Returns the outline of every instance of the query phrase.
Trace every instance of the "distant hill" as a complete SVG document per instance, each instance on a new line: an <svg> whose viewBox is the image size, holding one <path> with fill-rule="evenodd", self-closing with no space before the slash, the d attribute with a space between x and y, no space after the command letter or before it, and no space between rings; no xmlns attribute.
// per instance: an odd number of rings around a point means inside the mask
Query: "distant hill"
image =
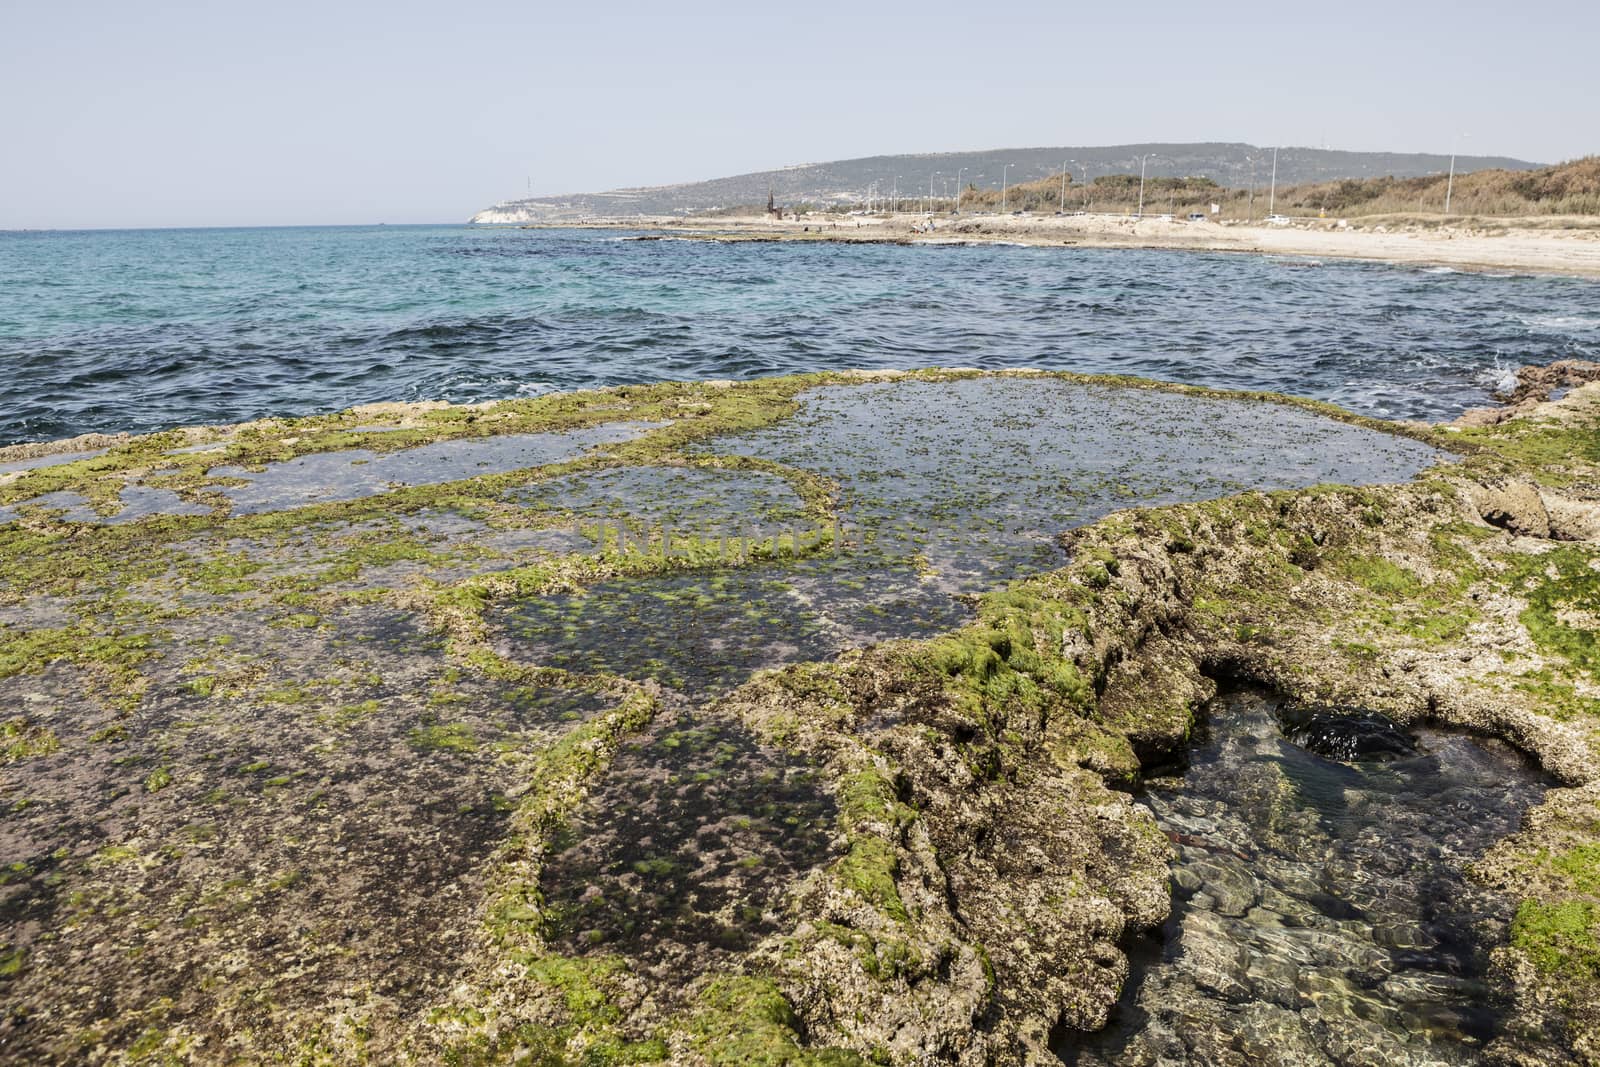
<svg viewBox="0 0 1600 1067"><path fill-rule="evenodd" d="M473 222L547 221L588 216L661 215L715 211L742 205L765 205L769 188L779 203L823 205L860 202L875 182L879 195L888 196L897 184L903 197L927 194L931 178L936 196L952 193L959 172L962 185L999 189L1004 167L1007 183L1026 183L1060 173L1064 159L1078 161L1071 167L1076 180L1101 176L1139 172L1140 157L1149 153L1148 174L1165 177L1205 177L1228 189L1247 187L1253 172L1258 186L1269 182L1273 150L1240 143L1152 144L1098 147L1043 147L932 154L879 156L795 166L685 184L504 201L473 216ZM1278 186L1361 178L1413 178L1446 172L1449 156L1417 153L1380 153L1285 147L1278 151ZM1496 169L1519 171L1538 169L1542 164L1502 157L1459 156L1457 171Z"/></svg>

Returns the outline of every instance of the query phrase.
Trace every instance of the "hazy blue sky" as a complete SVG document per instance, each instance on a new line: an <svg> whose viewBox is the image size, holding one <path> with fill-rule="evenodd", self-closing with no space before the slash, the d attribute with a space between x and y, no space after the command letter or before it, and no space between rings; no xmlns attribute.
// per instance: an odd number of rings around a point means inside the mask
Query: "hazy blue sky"
<svg viewBox="0 0 1600 1067"><path fill-rule="evenodd" d="M1336 5L1145 3L684 3L270 0L254 3L0 0L0 228L436 221L461 220L488 203L522 193L529 174L540 194L689 180L801 162L875 154L1034 145L1216 140L1447 152L1460 131L1462 151L1552 161L1600 151L1600 5L1591 0L1509 4L1347 0Z"/></svg>

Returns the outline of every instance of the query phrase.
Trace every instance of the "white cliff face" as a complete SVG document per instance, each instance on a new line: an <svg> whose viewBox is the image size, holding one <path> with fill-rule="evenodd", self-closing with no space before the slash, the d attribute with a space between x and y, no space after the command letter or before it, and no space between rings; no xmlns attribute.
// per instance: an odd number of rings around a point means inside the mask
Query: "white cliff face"
<svg viewBox="0 0 1600 1067"><path fill-rule="evenodd" d="M474 214L468 221L472 224L519 224L537 221L539 213L521 204L509 203L497 205Z"/></svg>

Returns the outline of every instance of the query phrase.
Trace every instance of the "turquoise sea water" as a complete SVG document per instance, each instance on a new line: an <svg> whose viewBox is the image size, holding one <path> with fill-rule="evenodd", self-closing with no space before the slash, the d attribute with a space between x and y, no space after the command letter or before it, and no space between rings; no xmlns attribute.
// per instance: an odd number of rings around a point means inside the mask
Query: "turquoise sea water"
<svg viewBox="0 0 1600 1067"><path fill-rule="evenodd" d="M1027 366L1128 373L1227 387L1268 389L1321 398L1385 417L1447 417L1480 402L1515 365L1600 354L1600 281L1240 255L1118 250L631 241L604 231L530 231L441 226L0 233L0 443L328 410L381 399L485 400L595 385L684 378L745 377L842 367Z"/></svg>

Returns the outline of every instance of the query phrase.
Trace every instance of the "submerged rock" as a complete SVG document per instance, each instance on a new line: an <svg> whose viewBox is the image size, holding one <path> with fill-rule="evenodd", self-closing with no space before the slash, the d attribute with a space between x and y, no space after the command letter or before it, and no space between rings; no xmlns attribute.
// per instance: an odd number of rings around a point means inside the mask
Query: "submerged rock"
<svg viewBox="0 0 1600 1067"><path fill-rule="evenodd" d="M1404 758L1416 755L1418 750L1415 738L1392 719L1377 712L1361 709L1331 708L1279 703L1276 715L1288 739L1307 750L1331 759L1347 762L1364 762Z"/></svg>
<svg viewBox="0 0 1600 1067"><path fill-rule="evenodd" d="M1299 743L1280 703L1258 693L1229 693L1207 705L1206 731L1184 777L1152 787L1149 803L1162 827L1180 839L1172 874L1181 891L1173 915L1146 951L1135 953L1136 969L1106 1032L1058 1036L1058 1048L1071 1063L1142 1064L1145 1034L1165 1034L1174 1061L1197 1065L1243 1062L1239 1056L1266 1055L1264 1062L1475 1063L1503 1024L1509 1005L1489 985L1489 945L1511 917L1516 902L1471 882L1466 863L1506 833L1541 795L1544 783L1509 751L1441 732L1407 740L1413 760L1368 762L1353 772ZM1312 819L1294 822L1277 816L1260 781L1276 779ZM1193 826L1198 811L1211 825L1204 838L1176 830ZM1292 1043L1280 1052L1263 1052L1269 1039Z"/></svg>

